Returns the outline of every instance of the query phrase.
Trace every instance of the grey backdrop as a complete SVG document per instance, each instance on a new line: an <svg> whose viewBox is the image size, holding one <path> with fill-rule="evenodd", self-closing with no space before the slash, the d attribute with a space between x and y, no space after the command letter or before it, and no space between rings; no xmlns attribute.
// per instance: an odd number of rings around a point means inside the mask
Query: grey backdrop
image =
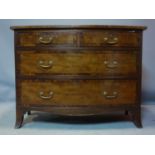
<svg viewBox="0 0 155 155"><path fill-rule="evenodd" d="M154 53L155 45L155 20L102 20L92 20L94 19L88 20L66 20L62 19L64 20L0 20L0 103L2 103L15 100L15 77L14 70L15 72L14 65L14 56L13 35L13 31L10 30L10 26L17 25L72 25L76 24L80 25L85 24L93 24L93 25L97 24L128 25L141 25L148 26L148 29L144 32L143 47L143 81L142 79L143 85L143 100L143 104L155 104L155 81L154 83L155 75L155 51Z"/></svg>

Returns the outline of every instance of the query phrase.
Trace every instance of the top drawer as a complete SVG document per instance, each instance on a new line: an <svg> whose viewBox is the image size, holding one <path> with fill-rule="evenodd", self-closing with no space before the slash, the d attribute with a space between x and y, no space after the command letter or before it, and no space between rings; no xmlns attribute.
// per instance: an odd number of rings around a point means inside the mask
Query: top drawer
<svg viewBox="0 0 155 155"><path fill-rule="evenodd" d="M135 31L126 31L102 30L81 30L77 31L73 30L47 30L43 31L39 30L32 30L30 31L21 31L17 33L17 46L29 47L42 46L61 46L74 47L78 46L83 47L139 47L140 45L140 37L139 32Z"/></svg>
<svg viewBox="0 0 155 155"><path fill-rule="evenodd" d="M107 46L124 47L136 47L140 46L140 41L139 32L133 31L119 31L107 30L99 31L95 30L97 31L86 31L82 32L81 37L81 46Z"/></svg>
<svg viewBox="0 0 155 155"><path fill-rule="evenodd" d="M18 32L17 37L17 46L22 46L27 47L32 46L30 47L39 46L75 46L77 41L76 40L76 34L72 31L52 31L48 30L50 31L30 31Z"/></svg>

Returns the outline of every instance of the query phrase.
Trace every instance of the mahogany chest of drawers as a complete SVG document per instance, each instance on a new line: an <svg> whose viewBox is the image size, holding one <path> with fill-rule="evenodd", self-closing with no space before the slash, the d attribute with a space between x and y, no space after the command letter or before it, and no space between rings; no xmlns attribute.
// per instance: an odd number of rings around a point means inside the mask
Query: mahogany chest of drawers
<svg viewBox="0 0 155 155"><path fill-rule="evenodd" d="M124 115L130 115L132 120L137 127L142 127L141 120L141 112L140 108L141 100L141 81L142 47L142 32L147 28L140 26L105 26L101 25L99 26L15 26L11 27L15 32L15 57L16 79L16 128L21 128L25 112L26 113L30 113L30 111L39 111L50 112L53 114L65 116L79 116L102 115L106 112L115 112L120 111L124 112Z"/></svg>

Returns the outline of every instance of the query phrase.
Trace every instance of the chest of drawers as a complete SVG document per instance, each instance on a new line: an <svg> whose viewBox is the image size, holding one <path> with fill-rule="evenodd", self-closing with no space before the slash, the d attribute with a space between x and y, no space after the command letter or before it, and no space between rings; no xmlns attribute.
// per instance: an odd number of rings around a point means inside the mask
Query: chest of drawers
<svg viewBox="0 0 155 155"><path fill-rule="evenodd" d="M141 100L141 81L142 47L142 32L147 27L137 26L104 26L99 26L15 26L11 27L15 32L15 57L16 79L16 128L21 128L25 112L26 113L30 113L30 111L39 111L50 112L53 114L67 116L79 116L102 115L106 112L114 112L121 111L125 112L124 115L130 115L131 119L137 127L142 127L141 120L141 112L140 108Z"/></svg>

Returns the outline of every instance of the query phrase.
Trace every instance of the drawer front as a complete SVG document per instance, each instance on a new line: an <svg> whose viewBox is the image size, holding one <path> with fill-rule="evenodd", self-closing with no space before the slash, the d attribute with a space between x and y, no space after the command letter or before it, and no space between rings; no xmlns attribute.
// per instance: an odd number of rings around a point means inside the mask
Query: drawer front
<svg viewBox="0 0 155 155"><path fill-rule="evenodd" d="M136 103L136 81L122 80L117 81L115 80L86 80L80 81L82 80L73 81L75 80L69 81L58 81L54 80L56 81L48 81L44 82L36 81L22 81L21 84L21 103L25 106L33 105L46 106L48 105L53 106L88 106L92 105L93 106L112 105L114 106L120 104L122 105L127 104L132 104Z"/></svg>
<svg viewBox="0 0 155 155"><path fill-rule="evenodd" d="M92 52L88 51L82 52L51 52L45 51L41 53L38 53L26 51L27 52L19 52L20 60L19 70L21 75L27 75L34 76L38 74L60 74L64 75L66 74L73 75L82 74L105 75L121 75L119 76L128 75L132 75L136 74L137 70L137 66L136 57L137 52L124 52L114 52L110 51L106 52Z"/></svg>
<svg viewBox="0 0 155 155"><path fill-rule="evenodd" d="M83 32L81 36L81 45L84 46L114 46L118 47L125 46L136 47L140 46L140 38L138 33L134 32L122 31L123 32L107 31L85 31L87 32Z"/></svg>
<svg viewBox="0 0 155 155"><path fill-rule="evenodd" d="M35 46L75 46L76 44L76 34L70 31L61 31L63 32L55 31L46 31L40 32L34 31L30 31L28 32L22 32L18 33L17 38L17 45L20 46L26 46L26 47L30 46L34 47Z"/></svg>

